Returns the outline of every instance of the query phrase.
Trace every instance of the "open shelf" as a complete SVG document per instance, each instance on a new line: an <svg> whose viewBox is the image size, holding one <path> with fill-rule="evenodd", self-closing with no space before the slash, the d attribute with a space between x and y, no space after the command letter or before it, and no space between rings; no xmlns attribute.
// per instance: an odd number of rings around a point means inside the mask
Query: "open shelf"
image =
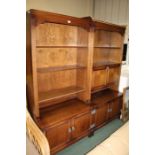
<svg viewBox="0 0 155 155"><path fill-rule="evenodd" d="M61 66L53 67L49 67L37 68L37 71L40 72L44 72L57 71L69 70L76 69L84 69L87 67L83 65L67 65L65 66Z"/></svg>
<svg viewBox="0 0 155 155"><path fill-rule="evenodd" d="M41 109L41 119L39 119L40 123L44 129L45 126L46 127L48 127L58 122L63 121L83 112L86 112L87 109L89 111L91 107L87 104L86 104L83 102L77 99L72 99L61 103L56 107L53 108L52 106L50 107L46 107L48 108Z"/></svg>
<svg viewBox="0 0 155 155"><path fill-rule="evenodd" d="M93 64L93 70L95 71L96 70L100 70L105 69L107 66L112 67L116 66L114 67L119 66L122 64L120 63L109 61L103 61L101 62L97 62Z"/></svg>
<svg viewBox="0 0 155 155"><path fill-rule="evenodd" d="M100 85L102 86L97 86L92 88L91 92L92 94L106 89L110 87L107 85Z"/></svg>
<svg viewBox="0 0 155 155"><path fill-rule="evenodd" d="M112 100L119 97L120 96L122 96L122 92L121 94L120 92L109 89L102 91L92 94L92 103L99 104L110 102Z"/></svg>
<svg viewBox="0 0 155 155"><path fill-rule="evenodd" d="M38 48L88 48L88 46L68 46L70 45L66 46L61 46L63 45L57 46L47 46L39 45L35 47Z"/></svg>
<svg viewBox="0 0 155 155"><path fill-rule="evenodd" d="M68 96L73 95L84 91L84 89L80 87L72 86L73 87L69 87L61 89L53 90L46 92L39 93L39 101L40 107L44 107L44 102L48 102L53 100L58 99L65 97L70 97Z"/></svg>
<svg viewBox="0 0 155 155"><path fill-rule="evenodd" d="M114 49L120 49L121 47L108 46L96 46L93 48L101 48Z"/></svg>

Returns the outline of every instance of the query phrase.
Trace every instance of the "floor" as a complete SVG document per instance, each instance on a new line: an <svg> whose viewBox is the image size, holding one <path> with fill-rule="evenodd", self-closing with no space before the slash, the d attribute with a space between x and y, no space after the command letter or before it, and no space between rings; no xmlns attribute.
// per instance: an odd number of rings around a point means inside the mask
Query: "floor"
<svg viewBox="0 0 155 155"><path fill-rule="evenodd" d="M74 144L58 153L56 154L59 155L84 155L92 149L97 145L100 143L115 131L121 126L124 124L118 119L116 119L112 121L103 127L99 129L95 132L94 136L93 136L90 138L86 137L82 139Z"/></svg>

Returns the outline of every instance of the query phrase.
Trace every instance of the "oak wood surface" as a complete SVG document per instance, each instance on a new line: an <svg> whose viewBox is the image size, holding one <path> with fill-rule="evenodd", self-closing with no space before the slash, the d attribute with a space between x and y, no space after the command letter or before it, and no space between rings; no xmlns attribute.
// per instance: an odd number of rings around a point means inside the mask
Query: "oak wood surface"
<svg viewBox="0 0 155 155"><path fill-rule="evenodd" d="M79 87L66 87L68 88L59 89L46 92L43 92L39 94L39 101L40 107L44 107L44 102L49 101L50 101L61 98L62 97L70 96L71 95L82 92L83 90L84 92L84 89Z"/></svg>
<svg viewBox="0 0 155 155"><path fill-rule="evenodd" d="M42 11L36 10L30 10L27 29L27 86L30 105L32 113L36 122L45 134L50 144L51 154L54 154L92 132L114 118L119 116L122 102L122 94L117 91L118 89L120 75L125 27L94 20L91 17L79 18ZM92 113L95 108L96 112Z"/></svg>
<svg viewBox="0 0 155 155"><path fill-rule="evenodd" d="M79 114L84 113L90 110L90 106L77 99L73 99L73 100L66 101L61 103L61 105L57 108L53 108L55 109L50 110L50 108L46 108L41 111L41 117L42 118L38 119L40 124L42 128L48 127L54 124L68 119Z"/></svg>

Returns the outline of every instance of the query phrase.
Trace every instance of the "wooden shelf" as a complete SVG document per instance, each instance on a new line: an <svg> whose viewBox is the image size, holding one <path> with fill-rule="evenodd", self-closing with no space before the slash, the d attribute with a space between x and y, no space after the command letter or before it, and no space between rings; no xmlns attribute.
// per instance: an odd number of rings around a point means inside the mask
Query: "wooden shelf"
<svg viewBox="0 0 155 155"><path fill-rule="evenodd" d="M109 89L105 90L104 90L93 94L92 97L92 103L99 104L110 102L112 100L119 97L120 96L122 96L122 92L121 94L120 92Z"/></svg>
<svg viewBox="0 0 155 155"><path fill-rule="evenodd" d="M84 89L79 87L73 86L74 87L69 87L61 89L55 90L53 90L46 92L39 93L39 100L40 108L44 107L44 102L48 102L53 100L58 99L65 97L69 97L70 96L84 91Z"/></svg>
<svg viewBox="0 0 155 155"><path fill-rule="evenodd" d="M98 62L93 64L93 68L94 72L96 70L101 70L106 68L107 66L112 67L116 67L121 65L121 63L114 62L110 61L104 61L102 62Z"/></svg>
<svg viewBox="0 0 155 155"><path fill-rule="evenodd" d="M59 71L67 70L80 69L86 69L86 66L80 65L67 65L65 66L51 67L49 67L37 68L37 71L40 72L46 72Z"/></svg>
<svg viewBox="0 0 155 155"><path fill-rule="evenodd" d="M92 94L106 89L109 88L109 85L100 85L102 86L93 87L91 91Z"/></svg>
<svg viewBox="0 0 155 155"><path fill-rule="evenodd" d="M48 127L56 123L70 118L78 114L81 114L83 112L89 111L91 107L87 104L86 104L83 102L77 99L73 99L71 100L70 100L63 102L60 104L59 105L59 106L54 108L54 110L52 107L48 107L41 110L41 119L39 119L40 122L39 123L42 127L43 128Z"/></svg>
<svg viewBox="0 0 155 155"><path fill-rule="evenodd" d="M38 46L35 47L38 48L88 48L88 46L62 46L64 45L56 46L47 46L49 45L45 46L38 45Z"/></svg>
<svg viewBox="0 0 155 155"><path fill-rule="evenodd" d="M121 47L117 47L107 46L96 46L93 48L102 48L115 49L121 49Z"/></svg>

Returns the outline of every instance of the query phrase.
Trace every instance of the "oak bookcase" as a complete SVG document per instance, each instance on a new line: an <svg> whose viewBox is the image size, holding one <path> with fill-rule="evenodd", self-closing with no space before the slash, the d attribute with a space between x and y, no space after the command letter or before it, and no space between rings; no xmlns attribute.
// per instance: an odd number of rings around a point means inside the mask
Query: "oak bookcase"
<svg viewBox="0 0 155 155"><path fill-rule="evenodd" d="M31 10L27 12L27 41L26 45L27 67L27 94L29 110L38 126L40 127L48 139L52 155L85 136L92 135L94 131L102 126L109 121L117 117L119 117L122 104L122 94L118 92L118 88L120 75L125 27L102 22L94 20L90 17L79 18L36 10Z"/></svg>

